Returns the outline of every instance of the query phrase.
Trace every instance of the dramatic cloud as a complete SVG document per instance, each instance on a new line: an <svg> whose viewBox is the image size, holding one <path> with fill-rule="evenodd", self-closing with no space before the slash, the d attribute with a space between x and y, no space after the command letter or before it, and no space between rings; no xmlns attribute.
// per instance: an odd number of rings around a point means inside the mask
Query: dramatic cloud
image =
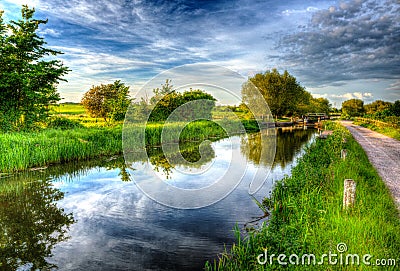
<svg viewBox="0 0 400 271"><path fill-rule="evenodd" d="M285 64L313 85L331 84L337 82L358 79L368 79L372 78L391 79L399 78L400 74L400 6L398 0L369 0L365 1L354 0L350 2L342 2L337 6L333 6L328 9L318 11L312 16L312 20L307 27L301 31L287 35L280 40L279 46L282 50L282 58Z"/></svg>
<svg viewBox="0 0 400 271"><path fill-rule="evenodd" d="M119 78L136 91L148 80L162 71L185 64L202 63L221 65L247 76L273 68L286 69L297 78L303 85L317 94L329 96L331 100L338 99L330 96L356 92L371 92L376 99L399 99L399 88L396 80L400 80L400 36L399 0L373 0L345 2L338 2L331 7L333 0L279 1L268 0L264 1L242 0L223 1L165 0L16 0L0 0L0 9L4 9L6 21L19 19L21 4L27 4L36 9L36 19L48 19L48 24L40 28L39 34L44 37L50 47L64 52L59 58L72 70L67 76L68 83L61 83L60 88L62 96L78 102L83 94L92 84L108 83ZM365 83L365 79L377 79L378 81Z"/></svg>

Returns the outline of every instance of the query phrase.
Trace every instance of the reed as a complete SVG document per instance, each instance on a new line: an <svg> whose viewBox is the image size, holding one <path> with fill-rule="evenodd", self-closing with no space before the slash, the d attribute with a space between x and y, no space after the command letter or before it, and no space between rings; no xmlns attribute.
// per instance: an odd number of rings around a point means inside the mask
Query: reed
<svg viewBox="0 0 400 271"><path fill-rule="evenodd" d="M77 161L89 159L100 156L108 156L122 153L122 125L118 125L110 127L74 128L66 130L56 129L46 129L36 132L4 133L0 135L0 172L9 172L18 171L33 167L39 167L55 163L62 163L75 160ZM167 123L169 124L155 123L142 124L134 125L130 131L129 144L134 148L143 138L143 129L145 129L145 145L159 145L163 143L173 142L202 141L206 139L222 138L239 131L240 124L236 122L231 122L219 124L208 121L198 121L187 124L185 123ZM163 141L161 141L161 136L163 132ZM227 127L225 131L222 127Z"/></svg>

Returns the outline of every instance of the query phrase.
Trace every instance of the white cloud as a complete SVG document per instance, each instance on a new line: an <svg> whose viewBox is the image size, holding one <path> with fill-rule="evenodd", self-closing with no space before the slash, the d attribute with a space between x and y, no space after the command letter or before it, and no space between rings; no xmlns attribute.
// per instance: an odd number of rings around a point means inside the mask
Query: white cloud
<svg viewBox="0 0 400 271"><path fill-rule="evenodd" d="M47 28L43 30L41 30L40 29L39 34L47 36L47 35L55 37L58 37L62 34L56 30L48 28Z"/></svg>
<svg viewBox="0 0 400 271"><path fill-rule="evenodd" d="M363 92L365 93L359 92L351 92L353 93L335 94L329 94L325 93L323 94L315 93L311 94L316 98L325 98L342 99L346 99L346 100L350 99L354 99L369 100L373 98L373 94L369 92Z"/></svg>
<svg viewBox="0 0 400 271"><path fill-rule="evenodd" d="M77 73L81 73L87 75L95 75L99 73L112 72L119 72L127 70L136 69L151 66L155 66L156 64L152 62L143 61L138 59L117 56L117 55L105 53L99 53L95 52L82 48L76 48L57 46L53 46L52 49L59 50L65 53L65 55L61 55L59 58L64 60L66 66L67 66Z"/></svg>
<svg viewBox="0 0 400 271"><path fill-rule="evenodd" d="M320 10L316 7L308 6L310 7L308 7L304 9L287 9L282 12L282 14L288 16L293 14L310 13Z"/></svg>
<svg viewBox="0 0 400 271"><path fill-rule="evenodd" d="M372 93L368 92L363 92L365 93L359 92L351 92L353 93L335 94L331 94L327 96L333 98L350 99L355 99L368 100L373 98L373 97Z"/></svg>

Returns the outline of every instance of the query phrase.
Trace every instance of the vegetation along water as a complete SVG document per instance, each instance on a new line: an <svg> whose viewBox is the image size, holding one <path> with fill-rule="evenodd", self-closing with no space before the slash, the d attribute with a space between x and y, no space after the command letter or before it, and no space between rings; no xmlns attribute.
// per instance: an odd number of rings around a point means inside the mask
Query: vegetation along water
<svg viewBox="0 0 400 271"><path fill-rule="evenodd" d="M206 270L283 270L289 267L292 270L368 270L372 267L362 262L363 255L372 255L368 262L374 265L386 263L386 270L397 270L398 266L400 246L400 223L395 205L388 190L368 160L363 150L346 129L337 124L333 123L328 126L334 130L333 135L324 140L318 140L306 150L305 155L301 157L289 176L276 183L271 196L264 199L261 207L270 213L270 218L261 228L251 229L243 236L236 228L236 241L232 248L224 252L217 261L206 264ZM343 183L344 179L353 179L357 182L356 203L353 209L343 210L342 200L343 196ZM357 254L360 258L360 264L348 264L344 261L330 262L328 258L320 258L325 254L333 253L339 255L338 248L340 244L345 244L347 249L342 254L344 258L349 254ZM301 257L305 254L315 254L316 264L312 259L303 264ZM340 158L341 149L347 149L348 154L345 160ZM296 258L291 258L293 264L289 264L289 257L292 253L298 255L300 260L296 263ZM288 256L280 259L288 264L279 264L277 257L281 254ZM256 259L260 254L261 263Z"/></svg>

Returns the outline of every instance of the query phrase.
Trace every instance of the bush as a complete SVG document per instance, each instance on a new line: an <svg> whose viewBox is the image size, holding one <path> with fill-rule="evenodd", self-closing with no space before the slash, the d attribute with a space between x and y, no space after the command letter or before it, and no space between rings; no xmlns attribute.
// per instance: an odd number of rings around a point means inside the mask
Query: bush
<svg viewBox="0 0 400 271"><path fill-rule="evenodd" d="M84 128L84 126L82 124L77 121L62 117L56 117L49 121L47 128L52 128L64 130L76 128Z"/></svg>

